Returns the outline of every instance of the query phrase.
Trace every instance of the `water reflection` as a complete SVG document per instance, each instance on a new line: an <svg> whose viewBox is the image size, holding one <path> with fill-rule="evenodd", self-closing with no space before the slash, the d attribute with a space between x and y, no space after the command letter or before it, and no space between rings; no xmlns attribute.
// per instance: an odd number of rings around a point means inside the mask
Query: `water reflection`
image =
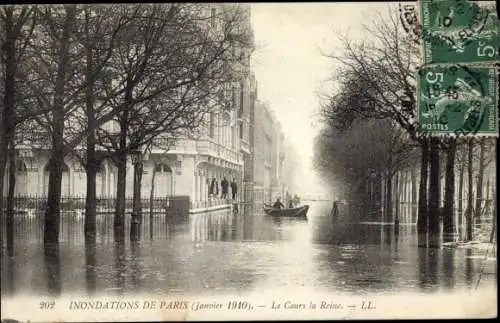
<svg viewBox="0 0 500 323"><path fill-rule="evenodd" d="M465 280L469 288L473 286L473 275L474 271L473 254L472 250L468 249L465 253Z"/></svg>
<svg viewBox="0 0 500 323"><path fill-rule="evenodd" d="M434 287L438 285L438 262L439 254L438 249L432 248L418 248L419 268L419 284L422 291L429 291Z"/></svg>
<svg viewBox="0 0 500 323"><path fill-rule="evenodd" d="M44 249L37 220L30 219L27 224L18 219L16 250L12 259L2 253L2 294L26 293L53 294L87 291L88 295L101 293L122 294L141 292L167 293L216 293L252 290L262 291L301 286L325 289L334 292L355 293L409 291L433 291L474 286L473 281L481 267L482 253L467 249L429 249L417 247L417 235L415 226L401 226L398 233L392 225L335 223L328 215L329 205L312 205L307 222L294 219L277 219L263 214L261 208L244 205L236 215L228 210L175 218L157 215L150 219L147 215L141 225L136 227L138 235L128 235L115 243L112 230L113 219L107 215L98 216L98 230L95 240L84 240L83 235L83 221L64 217L64 238L59 246ZM483 275L482 285L496 283L496 275ZM496 271L496 262L486 262L488 272ZM39 275L39 268L45 268L47 275ZM133 228L127 218L126 232Z"/></svg>
<svg viewBox="0 0 500 323"><path fill-rule="evenodd" d="M61 293L61 266L60 259L59 244L53 244L51 245L44 245L44 260L47 280L48 293L52 296L59 296Z"/></svg>
<svg viewBox="0 0 500 323"><path fill-rule="evenodd" d="M123 295L123 290L125 286L125 273L126 269L125 254L125 240L119 240L115 242L114 254L115 260L115 265L113 270L114 276L115 289L118 295Z"/></svg>
<svg viewBox="0 0 500 323"><path fill-rule="evenodd" d="M131 254L130 260L131 280L131 290L137 290L142 286L140 285L141 279L141 269L140 265L141 257L139 240L131 240L130 244Z"/></svg>
<svg viewBox="0 0 500 323"><path fill-rule="evenodd" d="M6 253L2 255L2 278L5 277L5 281L3 278L2 281L1 287L2 289L2 294L15 295L15 261L16 261L14 257L9 257Z"/></svg>
<svg viewBox="0 0 500 323"><path fill-rule="evenodd" d="M433 248L426 248L427 254L427 272L426 270L429 285L431 285L429 287L435 286L438 284L439 280L438 276L439 260L439 249Z"/></svg>
<svg viewBox="0 0 500 323"><path fill-rule="evenodd" d="M455 262L455 254L452 250L448 249L443 249L442 254L442 266L443 276L444 286L449 289L453 288L455 284L454 278Z"/></svg>
<svg viewBox="0 0 500 323"><path fill-rule="evenodd" d="M87 292L89 295L93 295L95 293L97 285L97 279L96 268L97 264L96 259L96 244L95 240L88 239L85 243L85 277Z"/></svg>

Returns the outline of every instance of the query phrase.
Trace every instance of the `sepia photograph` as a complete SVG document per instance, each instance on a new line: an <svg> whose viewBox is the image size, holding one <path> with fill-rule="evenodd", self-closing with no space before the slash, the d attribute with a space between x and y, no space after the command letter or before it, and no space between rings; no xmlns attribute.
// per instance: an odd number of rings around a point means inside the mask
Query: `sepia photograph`
<svg viewBox="0 0 500 323"><path fill-rule="evenodd" d="M264 3L135 3L0 4L0 168L1 322L69 322L247 320L490 318L497 317L497 152L499 100L500 28L498 1L423 0L415 1Z"/></svg>

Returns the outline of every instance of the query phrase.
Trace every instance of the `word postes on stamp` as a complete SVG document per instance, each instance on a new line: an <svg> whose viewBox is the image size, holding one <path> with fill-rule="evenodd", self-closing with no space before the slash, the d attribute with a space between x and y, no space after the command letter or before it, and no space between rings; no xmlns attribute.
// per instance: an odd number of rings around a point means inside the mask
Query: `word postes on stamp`
<svg viewBox="0 0 500 323"><path fill-rule="evenodd" d="M446 66L442 65L433 65L420 68L418 75L418 91L417 96L419 132L429 134L457 135L462 134L467 135L471 134L489 136L498 136L498 114L497 110L498 100L498 76L496 67L469 67L457 65Z"/></svg>
<svg viewBox="0 0 500 323"><path fill-rule="evenodd" d="M420 0L421 42L423 49L424 64L439 63L487 63L500 61L499 50L500 38L499 34L500 24L495 9L465 0Z"/></svg>

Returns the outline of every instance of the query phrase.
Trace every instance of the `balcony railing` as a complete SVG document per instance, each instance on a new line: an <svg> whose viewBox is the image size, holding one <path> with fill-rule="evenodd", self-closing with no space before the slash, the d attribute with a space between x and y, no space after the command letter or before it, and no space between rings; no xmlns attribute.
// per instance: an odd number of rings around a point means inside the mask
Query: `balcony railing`
<svg viewBox="0 0 500 323"><path fill-rule="evenodd" d="M196 148L198 153L220 158L229 161L233 163L240 163L242 160L242 154L237 151L214 142L210 140L201 140L196 142Z"/></svg>

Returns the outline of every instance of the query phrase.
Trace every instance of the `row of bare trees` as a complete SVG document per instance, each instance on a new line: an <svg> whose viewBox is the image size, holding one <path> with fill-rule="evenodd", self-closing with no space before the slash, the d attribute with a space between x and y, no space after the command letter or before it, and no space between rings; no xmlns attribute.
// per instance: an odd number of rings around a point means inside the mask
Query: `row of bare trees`
<svg viewBox="0 0 500 323"><path fill-rule="evenodd" d="M416 98L416 79L419 63L419 44L408 38L399 22L398 14L392 10L388 18L379 15L369 26L364 26L368 40L354 41L346 37L340 37L343 52L326 55L340 66L335 74L334 80L340 85L334 95L327 95L321 112L325 127L317 139L315 160L318 170L334 180L349 183L350 187L357 187L370 173L383 174L386 182L387 199L391 200L391 180L397 172L411 166L419 165L418 214L417 226L419 234L419 244L429 246L437 243L440 233L440 218L443 222L443 231L448 236L454 236L457 228L454 220L455 172L457 150L466 146L469 152L468 159L472 160L474 146L479 142L480 148L478 189L483 185L485 151L492 148L492 141L465 139L459 137L441 138L424 136L418 133ZM472 196L472 162L468 164L469 201L467 209L467 239L472 240ZM441 167L444 162L445 183L444 194L444 206L441 207ZM482 200L481 190L477 190L478 201ZM392 212L390 206L386 212Z"/></svg>
<svg viewBox="0 0 500 323"><path fill-rule="evenodd" d="M62 173L65 156L72 155L80 160L86 172L87 184L85 215L85 231L90 237L96 233L96 175L103 157L111 160L117 168L115 236L124 236L126 157L135 152L144 153L159 135L177 136L195 133L202 125L208 113L229 107L228 90L239 77L238 66L248 59L239 48L251 48L251 31L243 28L246 12L238 5L213 6L206 4L99 4L77 5L69 4L44 6L3 6L0 10L2 63L1 86L0 94L3 98L0 140L0 192L4 192L4 176L8 173L10 177L7 201L11 201L15 183L15 171L6 172L7 167L14 169L16 144L34 144L40 140L40 133L48 139L49 159L49 177L44 242L51 243L58 242ZM13 205L7 203L7 227L12 226ZM142 174L142 163L136 163L134 174ZM140 176L133 194L140 197ZM3 197L0 201L0 210L4 210Z"/></svg>

